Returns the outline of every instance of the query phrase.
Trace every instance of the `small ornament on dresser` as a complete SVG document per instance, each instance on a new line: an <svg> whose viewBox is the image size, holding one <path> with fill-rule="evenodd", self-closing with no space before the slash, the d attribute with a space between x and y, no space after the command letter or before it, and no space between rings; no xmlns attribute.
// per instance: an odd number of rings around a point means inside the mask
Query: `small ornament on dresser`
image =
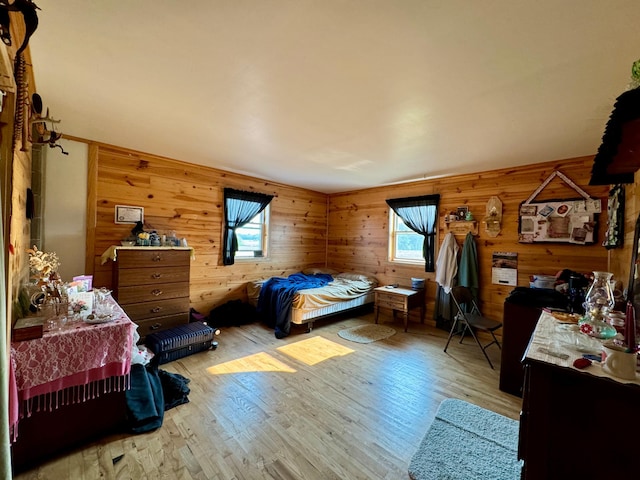
<svg viewBox="0 0 640 480"><path fill-rule="evenodd" d="M617 333L614 327L604 321L607 315L614 305L614 298L611 283L612 273L600 271L593 271L594 279L585 297L585 315L579 323L581 332L600 339L609 339L614 337Z"/></svg>

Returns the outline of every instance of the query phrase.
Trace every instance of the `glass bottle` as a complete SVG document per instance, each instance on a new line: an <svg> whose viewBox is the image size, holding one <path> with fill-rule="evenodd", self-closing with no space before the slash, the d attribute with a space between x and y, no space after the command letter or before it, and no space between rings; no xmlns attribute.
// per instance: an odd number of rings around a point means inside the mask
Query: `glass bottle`
<svg viewBox="0 0 640 480"><path fill-rule="evenodd" d="M614 327L609 324L605 321L606 315L614 306L615 301L610 281L613 276L611 272L593 271L594 279L585 297L585 315L580 323L580 330L585 333L597 338L607 339L615 336L617 332Z"/></svg>

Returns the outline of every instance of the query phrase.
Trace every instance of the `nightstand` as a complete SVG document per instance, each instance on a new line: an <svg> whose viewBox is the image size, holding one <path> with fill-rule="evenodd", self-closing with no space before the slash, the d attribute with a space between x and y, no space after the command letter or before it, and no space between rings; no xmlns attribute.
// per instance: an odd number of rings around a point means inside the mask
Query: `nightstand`
<svg viewBox="0 0 640 480"><path fill-rule="evenodd" d="M394 320L396 317L396 312L402 312L404 321L404 331L407 332L409 311L415 308L420 308L420 321L424 324L425 308L425 289L416 290L406 287L391 287L383 286L374 289L375 295L375 322L377 325L380 308L387 308L393 310Z"/></svg>

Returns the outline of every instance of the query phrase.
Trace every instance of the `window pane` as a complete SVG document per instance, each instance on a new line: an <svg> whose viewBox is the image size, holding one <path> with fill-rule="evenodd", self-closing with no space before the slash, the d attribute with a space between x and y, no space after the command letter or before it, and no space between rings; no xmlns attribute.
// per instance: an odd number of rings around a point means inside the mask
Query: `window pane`
<svg viewBox="0 0 640 480"><path fill-rule="evenodd" d="M423 260L423 250L422 250L424 238L422 235L415 233L398 233L396 235L396 245L395 258L408 259Z"/></svg>
<svg viewBox="0 0 640 480"><path fill-rule="evenodd" d="M396 218L396 230L399 231L414 232L408 227L407 227L405 223L401 218L394 214Z"/></svg>
<svg viewBox="0 0 640 480"><path fill-rule="evenodd" d="M261 243L262 237L260 228L246 228L249 226L245 226L238 229L237 228L236 233L238 241L238 251L248 251L261 250Z"/></svg>
<svg viewBox="0 0 640 480"><path fill-rule="evenodd" d="M264 246L266 227L264 223L265 217L265 210L257 215L249 222L242 227L236 229L236 234L238 242L238 249L236 253L236 257L244 258L255 257L262 257L264 254Z"/></svg>

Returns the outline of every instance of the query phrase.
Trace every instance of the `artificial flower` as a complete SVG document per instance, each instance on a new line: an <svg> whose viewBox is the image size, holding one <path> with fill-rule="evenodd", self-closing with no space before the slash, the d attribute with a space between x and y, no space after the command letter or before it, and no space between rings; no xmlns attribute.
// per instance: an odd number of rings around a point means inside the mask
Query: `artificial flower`
<svg viewBox="0 0 640 480"><path fill-rule="evenodd" d="M60 264L59 260L55 252L47 252L41 251L34 245L32 249L27 249L27 253L29 254L29 266L32 275L39 278L46 277L55 272L59 268Z"/></svg>

